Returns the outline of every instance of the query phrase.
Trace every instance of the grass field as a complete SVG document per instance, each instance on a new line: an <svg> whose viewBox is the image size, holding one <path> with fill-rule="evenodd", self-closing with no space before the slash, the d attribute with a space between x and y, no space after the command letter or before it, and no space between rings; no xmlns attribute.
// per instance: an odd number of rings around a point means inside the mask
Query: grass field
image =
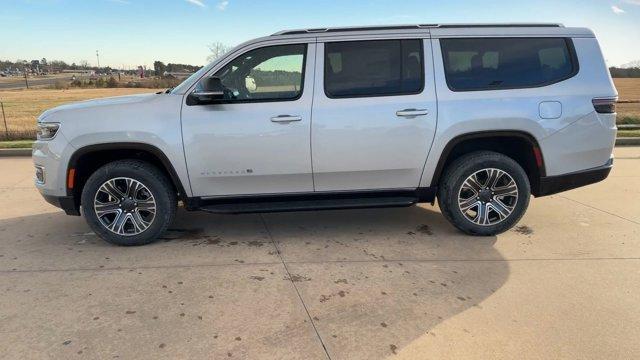
<svg viewBox="0 0 640 360"><path fill-rule="evenodd" d="M37 117L44 111L51 108L62 104L90 99L144 93L148 93L157 92L157 89L123 88L113 88L111 89L81 89L59 90L42 89L34 90L16 90L0 91L0 101L3 105L8 128L12 138L15 139L27 137L35 137L35 126ZM4 137L4 124L1 123L0 137Z"/></svg>
<svg viewBox="0 0 640 360"><path fill-rule="evenodd" d="M640 100L640 78L615 78L614 81L616 87L619 93L620 100Z"/></svg>
<svg viewBox="0 0 640 360"><path fill-rule="evenodd" d="M144 93L149 93L159 91L155 89L131 88L118 88L104 89L86 88L84 89L54 90L50 89L12 90L0 91L0 100L3 104L8 128L10 133L9 139L15 139L34 138L36 119L44 110L66 103L95 98ZM614 81L619 93L619 97L622 102L617 105L618 123L640 124L640 78L616 78ZM637 131L621 130L620 136L640 136ZM3 124L0 122L0 139L5 138ZM637 101L630 104L623 101Z"/></svg>

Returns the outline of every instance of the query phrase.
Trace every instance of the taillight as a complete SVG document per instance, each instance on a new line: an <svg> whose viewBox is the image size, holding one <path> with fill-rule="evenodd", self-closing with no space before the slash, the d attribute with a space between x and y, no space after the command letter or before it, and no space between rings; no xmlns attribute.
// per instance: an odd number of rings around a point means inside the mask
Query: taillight
<svg viewBox="0 0 640 360"><path fill-rule="evenodd" d="M610 114L616 112L616 106L617 98L594 98L592 101L594 108L597 113Z"/></svg>

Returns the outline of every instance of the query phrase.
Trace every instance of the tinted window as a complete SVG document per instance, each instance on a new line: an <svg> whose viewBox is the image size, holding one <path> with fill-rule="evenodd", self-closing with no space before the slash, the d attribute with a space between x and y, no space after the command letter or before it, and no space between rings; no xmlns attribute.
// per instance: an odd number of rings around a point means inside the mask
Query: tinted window
<svg viewBox="0 0 640 360"><path fill-rule="evenodd" d="M330 97L347 97L410 94L418 93L422 90L424 81L423 70L422 40L381 40L374 41L335 42L325 44L325 92Z"/></svg>
<svg viewBox="0 0 640 360"><path fill-rule="evenodd" d="M540 86L564 80L577 72L577 66L574 62L574 58L570 41L563 38L477 38L473 39L440 39L443 54L447 83L452 90L462 91L467 90L484 90Z"/></svg>
<svg viewBox="0 0 640 360"><path fill-rule="evenodd" d="M253 101L286 100L296 99L301 95L303 84L303 70L306 51L306 44L275 46L261 48L247 52L230 62L217 72L214 76L220 78L225 90L225 100L232 102Z"/></svg>

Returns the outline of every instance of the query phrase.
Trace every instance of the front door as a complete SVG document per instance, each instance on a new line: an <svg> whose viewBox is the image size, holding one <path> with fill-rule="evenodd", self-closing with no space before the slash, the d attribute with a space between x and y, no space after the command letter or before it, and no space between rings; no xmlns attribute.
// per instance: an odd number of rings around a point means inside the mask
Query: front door
<svg viewBox="0 0 640 360"><path fill-rule="evenodd" d="M316 70L317 76L313 109L312 146L315 191L369 190L376 189L414 189L418 187L422 171L435 133L437 113L430 40L400 39L330 42L319 43L316 58Z"/></svg>
<svg viewBox="0 0 640 360"><path fill-rule="evenodd" d="M313 192L310 145L311 110L314 76L315 43L310 43L264 46L252 49L230 61L213 75L220 78L225 91L224 99L213 105L183 105L182 116L184 147L191 185L194 196L205 196L282 193L287 192Z"/></svg>

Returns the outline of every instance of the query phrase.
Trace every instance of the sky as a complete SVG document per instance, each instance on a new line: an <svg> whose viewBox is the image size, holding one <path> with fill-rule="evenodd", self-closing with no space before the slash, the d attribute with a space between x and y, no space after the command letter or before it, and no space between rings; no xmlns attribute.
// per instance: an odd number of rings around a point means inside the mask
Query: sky
<svg viewBox="0 0 640 360"><path fill-rule="evenodd" d="M100 54L100 65L118 68L134 68L141 64L151 67L154 61L204 65L209 54L208 43L219 42L233 46L256 37L265 36L284 29L392 24L435 23L538 22L556 22L568 26L589 27L596 33L609 66L619 65L640 59L640 0L447 0L159 0L3 0L0 9L0 60L33 59L63 60L69 63L87 60L92 66L97 64L96 49Z"/></svg>

